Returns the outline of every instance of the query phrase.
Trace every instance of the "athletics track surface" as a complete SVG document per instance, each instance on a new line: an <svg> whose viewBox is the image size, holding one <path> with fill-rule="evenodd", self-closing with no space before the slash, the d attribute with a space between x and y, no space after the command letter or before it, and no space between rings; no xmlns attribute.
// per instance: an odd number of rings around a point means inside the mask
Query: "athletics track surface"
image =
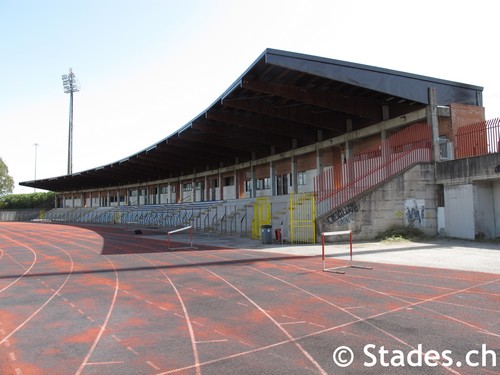
<svg viewBox="0 0 500 375"><path fill-rule="evenodd" d="M26 223L0 223L0 374L280 374L449 374L498 374L500 363L492 367L493 356L500 357L500 275L418 267L372 264L373 270L349 269L342 275L321 271L321 258L317 255L308 257L258 252L244 249L223 249L196 244L197 249L167 250L165 242L134 234L119 228ZM444 355L427 365L401 367L393 351L399 350L406 355L420 345L422 354L434 350L440 353L449 350L453 366ZM343 368L334 363L332 353L340 346L349 346L354 354L352 365ZM472 350L479 351L469 358L480 367L456 366ZM374 344L372 355L377 358L377 364L370 367L363 365L374 361L364 351L368 344ZM384 358L391 366L381 366L378 350L382 346L390 353ZM487 349L485 367L481 362L481 349Z"/></svg>

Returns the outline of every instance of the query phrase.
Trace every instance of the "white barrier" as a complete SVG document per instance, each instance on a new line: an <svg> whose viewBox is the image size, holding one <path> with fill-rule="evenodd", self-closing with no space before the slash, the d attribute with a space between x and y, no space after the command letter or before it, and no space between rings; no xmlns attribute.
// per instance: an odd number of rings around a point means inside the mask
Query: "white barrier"
<svg viewBox="0 0 500 375"><path fill-rule="evenodd" d="M193 246L192 227L193 226L189 226L185 227L174 230L167 232L167 246L169 250L173 250L184 249L188 248L191 249L196 249ZM170 235L173 234L188 230L189 228L190 240L190 246L188 247L181 247L171 248L170 245Z"/></svg>
<svg viewBox="0 0 500 375"><path fill-rule="evenodd" d="M322 265L323 271L325 271L343 274L346 273L341 271L336 271L338 270L346 268L372 269L372 267L368 267L356 265L353 265L352 259L353 261L352 238L352 230L347 230L345 231L324 232L321 234L322 250ZM337 236L346 235L348 234L349 236L350 258L348 266L344 266L331 268L326 268L325 253L325 236L329 236L333 237Z"/></svg>

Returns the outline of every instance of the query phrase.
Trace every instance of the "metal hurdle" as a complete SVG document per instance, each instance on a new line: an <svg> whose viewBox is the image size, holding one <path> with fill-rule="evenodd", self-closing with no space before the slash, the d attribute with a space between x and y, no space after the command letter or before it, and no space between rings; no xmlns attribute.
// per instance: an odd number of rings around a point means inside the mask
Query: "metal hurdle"
<svg viewBox="0 0 500 375"><path fill-rule="evenodd" d="M332 272L337 273L344 274L345 272L339 270L347 268L372 269L372 267L368 267L364 266L356 265L353 264L352 236L352 230L347 230L343 231L325 232L321 233L322 251L322 267L324 272ZM331 268L326 268L325 253L325 236L337 236L349 234L350 255L349 264L350 265Z"/></svg>
<svg viewBox="0 0 500 375"><path fill-rule="evenodd" d="M185 227L167 232L167 246L168 250L188 249L196 249L196 247L193 247L193 240L192 231L192 227L191 225ZM190 237L190 246L188 247L183 247L171 248L170 245L170 235L176 233L187 230L189 229Z"/></svg>

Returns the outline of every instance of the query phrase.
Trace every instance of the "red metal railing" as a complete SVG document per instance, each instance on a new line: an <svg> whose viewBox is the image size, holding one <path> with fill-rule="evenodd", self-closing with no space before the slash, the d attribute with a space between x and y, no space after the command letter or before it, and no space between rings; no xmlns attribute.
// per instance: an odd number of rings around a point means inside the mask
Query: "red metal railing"
<svg viewBox="0 0 500 375"><path fill-rule="evenodd" d="M491 153L499 152L500 134L500 118L496 118L490 120L479 122L464 126L458 129L455 138L455 151L454 155L456 159L484 155Z"/></svg>
<svg viewBox="0 0 500 375"><path fill-rule="evenodd" d="M317 206L317 215L320 216L360 194L416 163L432 161L432 137L431 128L426 124L415 124L403 130L403 136L397 133L381 143L377 152L372 151L354 156L345 161L344 165L338 165L327 169L315 178L314 184Z"/></svg>

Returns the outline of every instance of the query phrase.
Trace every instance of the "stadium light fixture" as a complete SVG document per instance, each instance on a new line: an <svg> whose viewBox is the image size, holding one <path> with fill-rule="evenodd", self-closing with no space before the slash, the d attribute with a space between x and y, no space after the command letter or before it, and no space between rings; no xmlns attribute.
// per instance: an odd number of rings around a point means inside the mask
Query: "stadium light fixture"
<svg viewBox="0 0 500 375"><path fill-rule="evenodd" d="M69 123L68 148L68 166L67 173L68 175L72 174L73 134L73 93L80 91L80 85L73 72L71 68L69 68L69 74L62 75L62 80L64 89L64 93L70 93Z"/></svg>

